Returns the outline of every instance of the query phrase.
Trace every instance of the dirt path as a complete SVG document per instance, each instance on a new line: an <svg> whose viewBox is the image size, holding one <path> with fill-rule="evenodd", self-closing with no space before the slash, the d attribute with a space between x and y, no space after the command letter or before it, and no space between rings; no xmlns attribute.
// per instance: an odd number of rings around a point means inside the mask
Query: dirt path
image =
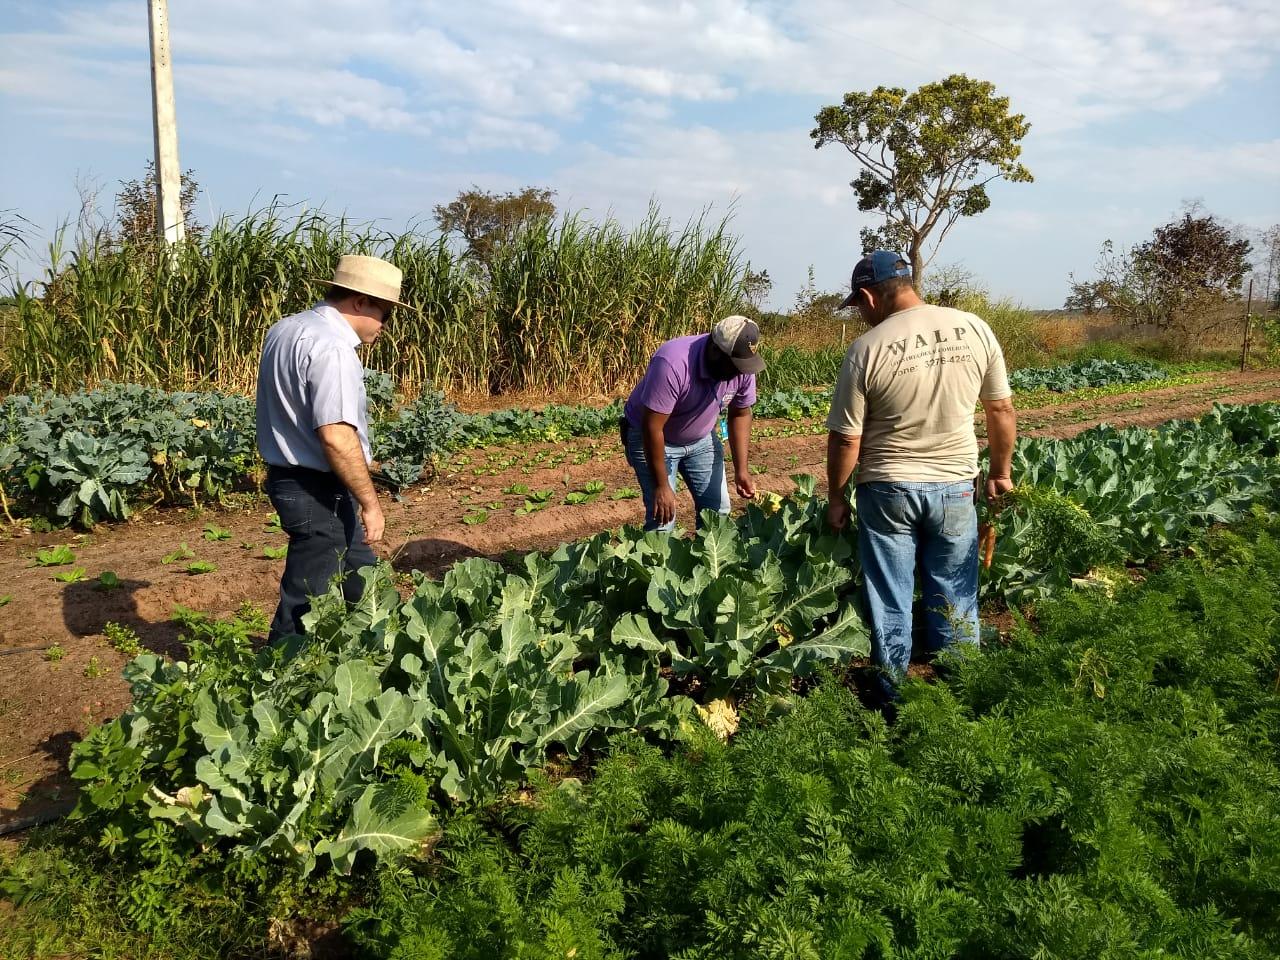
<svg viewBox="0 0 1280 960"><path fill-rule="evenodd" d="M118 674L127 657L110 647L102 631L110 621L135 630L143 647L171 655L180 651L174 606L227 615L247 602L270 614L284 560L265 558L263 547L283 547L286 538L268 525L273 511L264 498L251 498L234 510L144 511L131 521L78 536L67 533L15 536L0 544L0 599L12 597L0 607L0 824L66 805L73 792L63 771L69 751L90 724L119 713L128 703L128 691ZM469 452L454 458L434 484L414 490L387 509L387 540L397 567L435 573L462 557L543 549L643 518L639 499L610 499L637 485L613 437L594 440ZM1019 411L1024 434L1067 437L1102 422L1145 425L1201 415L1216 402L1248 403L1280 400L1280 370L1209 375L1194 384ZM826 433L820 424L761 421L753 451L758 487L784 493L792 488L791 473L822 473ZM36 548L69 544L86 579L72 583L58 582L53 575L71 568L32 566ZM606 487L595 502L574 506L564 504L565 495L595 479ZM546 508L521 516L515 513L527 499L514 485L552 492ZM163 562L185 544L197 560L214 563L217 570L200 574L185 572L192 559ZM119 576L121 587L107 592L96 589L98 575L107 569ZM221 539L205 539L206 524L215 526Z"/></svg>

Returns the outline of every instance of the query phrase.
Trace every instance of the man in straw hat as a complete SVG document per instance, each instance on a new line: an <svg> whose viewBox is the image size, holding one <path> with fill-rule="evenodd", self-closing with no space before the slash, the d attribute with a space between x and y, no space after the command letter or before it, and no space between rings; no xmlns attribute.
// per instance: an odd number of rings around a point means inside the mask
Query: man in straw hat
<svg viewBox="0 0 1280 960"><path fill-rule="evenodd" d="M671 530L675 523L676 509L675 488L678 476L683 477L693 496L697 516L705 508L728 514L730 507L722 441L716 432L720 418L727 415L729 444L733 457L736 493L750 500L756 492L747 466L752 407L756 399L756 376L765 366L758 354L759 330L754 322L736 314L718 322L711 333L671 339L657 348L642 379L628 399L620 426L627 460L635 471L645 502L645 530Z"/></svg>
<svg viewBox="0 0 1280 960"><path fill-rule="evenodd" d="M270 641L302 632L302 617L310 609L310 597L324 592L340 570L347 600L358 601L364 583L352 572L377 561L371 546L382 540L385 519L367 466L371 461L363 367L355 348L376 342L399 299L403 272L392 264L372 256L342 256L331 281L326 299L310 309L278 321L266 334L257 383L257 446L267 466L267 492L290 542L280 589L280 602L270 629Z"/></svg>

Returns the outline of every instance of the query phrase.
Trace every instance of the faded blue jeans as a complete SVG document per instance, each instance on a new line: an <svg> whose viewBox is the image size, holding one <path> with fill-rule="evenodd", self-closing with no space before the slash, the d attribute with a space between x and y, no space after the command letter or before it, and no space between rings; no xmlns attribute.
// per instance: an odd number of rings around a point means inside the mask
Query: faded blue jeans
<svg viewBox="0 0 1280 960"><path fill-rule="evenodd" d="M695 526L700 522L701 510L710 509L726 515L730 509L723 446L719 437L713 434L684 446L665 444L665 464L669 482L673 490L677 490L677 478L682 477L693 496L695 507ZM645 509L645 530L671 531L675 522L660 526L654 519L654 504L655 484L645 456L642 431L628 423L625 429L626 436L624 448L627 460L634 470L642 493Z"/></svg>
<svg viewBox="0 0 1280 960"><path fill-rule="evenodd" d="M978 534L973 481L955 482L869 482L857 484L856 494L859 546L872 639L872 661L880 669L880 690L888 700L896 699L898 683L904 678L912 652L912 608L916 569L920 571L923 605L926 612L925 651L935 653L958 643L978 644Z"/></svg>

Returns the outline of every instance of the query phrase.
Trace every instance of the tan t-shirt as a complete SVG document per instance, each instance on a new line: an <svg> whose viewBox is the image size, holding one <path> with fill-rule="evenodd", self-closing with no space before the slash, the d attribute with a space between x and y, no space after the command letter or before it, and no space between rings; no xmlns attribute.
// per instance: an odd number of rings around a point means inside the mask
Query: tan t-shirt
<svg viewBox="0 0 1280 960"><path fill-rule="evenodd" d="M857 482L888 481L948 482L973 478L977 472L978 449L973 417L978 400L991 401L1011 396L1003 353L991 328L977 315L949 308L924 304L895 313L853 342L843 363L827 423L829 430L849 436L862 436Z"/></svg>

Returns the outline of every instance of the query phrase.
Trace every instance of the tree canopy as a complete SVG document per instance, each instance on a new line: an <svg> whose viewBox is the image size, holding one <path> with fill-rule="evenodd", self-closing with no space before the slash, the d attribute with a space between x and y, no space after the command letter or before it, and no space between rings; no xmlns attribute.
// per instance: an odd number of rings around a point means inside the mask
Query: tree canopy
<svg viewBox="0 0 1280 960"><path fill-rule="evenodd" d="M823 107L815 116L816 126L811 132L816 149L835 142L844 146L862 168L852 183L861 211L877 211L885 217L881 228L863 231L864 249L885 248L902 251L910 259L916 284L948 232L961 217L974 216L991 206L986 186L996 179L1031 183L1033 174L1019 162L1020 142L1031 127L1022 114L1011 113L1009 98L997 96L992 83L954 74L938 82L926 84L910 94L903 88L879 86L874 91L846 93L841 104ZM925 247L931 236L934 244L926 257Z"/></svg>
<svg viewBox="0 0 1280 960"><path fill-rule="evenodd" d="M555 216L556 209L552 198L555 194L554 190L529 186L520 191L497 194L473 186L470 190L462 191L452 202L434 207L434 217L440 230L445 233L456 233L464 239L469 253L483 263L487 263L495 246L509 239L522 224L535 219Z"/></svg>
<svg viewBox="0 0 1280 960"><path fill-rule="evenodd" d="M1078 282L1071 276L1071 290L1065 304L1066 308L1093 312L1104 308L1121 321L1164 329L1185 326L1190 319L1207 313L1206 308L1236 296L1249 269L1250 241L1213 216L1194 206L1169 223L1156 227L1151 240L1118 251L1110 239L1104 242L1097 266L1098 278Z"/></svg>
<svg viewBox="0 0 1280 960"><path fill-rule="evenodd" d="M120 189L116 194L116 221L113 237L122 243L136 244L154 242L158 235L158 186L154 161L147 160L143 178L120 181ZM195 205L201 189L191 168L181 173L179 198L185 233L194 238L200 235L204 229L195 216Z"/></svg>

